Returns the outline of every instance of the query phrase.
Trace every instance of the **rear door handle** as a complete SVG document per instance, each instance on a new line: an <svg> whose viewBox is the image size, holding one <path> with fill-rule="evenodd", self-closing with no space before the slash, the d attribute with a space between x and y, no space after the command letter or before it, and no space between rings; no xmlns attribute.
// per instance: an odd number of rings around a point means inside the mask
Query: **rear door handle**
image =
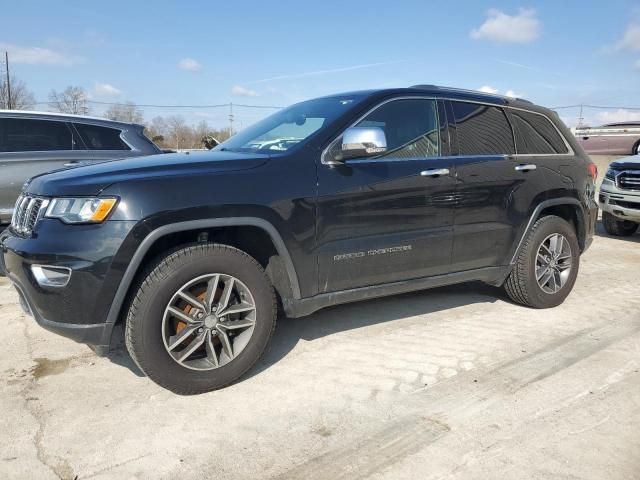
<svg viewBox="0 0 640 480"><path fill-rule="evenodd" d="M514 167L515 170L525 172L538 169L536 168L538 167L534 164L528 164L524 165L518 165Z"/></svg>
<svg viewBox="0 0 640 480"><path fill-rule="evenodd" d="M71 162L64 163L63 166L67 167L76 166L80 164L82 162L76 161L69 161Z"/></svg>
<svg viewBox="0 0 640 480"><path fill-rule="evenodd" d="M450 174L449 169L443 168L439 169L431 169L425 170L420 172L420 175L426 177L435 177Z"/></svg>

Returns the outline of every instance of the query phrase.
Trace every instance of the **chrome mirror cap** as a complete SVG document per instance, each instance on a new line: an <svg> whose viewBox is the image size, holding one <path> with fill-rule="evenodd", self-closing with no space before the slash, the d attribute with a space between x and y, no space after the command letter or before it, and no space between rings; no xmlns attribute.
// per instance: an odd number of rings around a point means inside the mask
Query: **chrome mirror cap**
<svg viewBox="0 0 640 480"><path fill-rule="evenodd" d="M344 131L342 142L342 154L344 159L372 156L384 153L387 149L387 143L385 134L383 129L379 127L351 127Z"/></svg>

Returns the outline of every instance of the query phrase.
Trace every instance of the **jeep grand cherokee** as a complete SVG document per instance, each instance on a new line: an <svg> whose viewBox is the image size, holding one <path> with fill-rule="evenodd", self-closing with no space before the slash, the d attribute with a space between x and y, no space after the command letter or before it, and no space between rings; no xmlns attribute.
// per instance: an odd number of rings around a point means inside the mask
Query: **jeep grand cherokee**
<svg viewBox="0 0 640 480"><path fill-rule="evenodd" d="M424 85L414 87L349 93L306 101L277 112L206 153L161 155L99 164L34 177L24 188L9 228L0 238L5 270L18 291L24 308L45 328L106 351L115 323L124 321L126 348L142 370L155 382L178 393L191 394L223 387L244 374L261 356L274 329L278 310L290 317L301 317L330 305L473 280L504 287L511 300L537 309L557 306L569 295L578 274L580 257L592 240L597 214L595 187L596 169L555 113L526 101L473 92Z"/></svg>

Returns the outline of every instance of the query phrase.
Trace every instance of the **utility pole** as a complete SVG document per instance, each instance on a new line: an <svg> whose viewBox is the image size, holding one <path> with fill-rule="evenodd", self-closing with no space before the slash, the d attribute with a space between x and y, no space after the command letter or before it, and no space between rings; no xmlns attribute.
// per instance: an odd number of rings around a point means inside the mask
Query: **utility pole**
<svg viewBox="0 0 640 480"><path fill-rule="evenodd" d="M584 118L583 117L583 106L584 105L580 104L580 108L578 124L579 127L582 126Z"/></svg>
<svg viewBox="0 0 640 480"><path fill-rule="evenodd" d="M11 94L10 77L9 66L8 53L9 52L5 51L6 74L7 90L7 109L12 110Z"/></svg>
<svg viewBox="0 0 640 480"><path fill-rule="evenodd" d="M229 135L230 137L233 136L233 125L234 119L233 108L233 104L232 102L228 105L230 106L229 121Z"/></svg>

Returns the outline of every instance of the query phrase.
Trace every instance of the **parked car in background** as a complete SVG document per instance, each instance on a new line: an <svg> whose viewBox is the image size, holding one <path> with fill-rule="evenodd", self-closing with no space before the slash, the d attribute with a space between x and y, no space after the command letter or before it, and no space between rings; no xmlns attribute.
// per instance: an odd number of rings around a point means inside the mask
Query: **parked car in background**
<svg viewBox="0 0 640 480"><path fill-rule="evenodd" d="M54 170L127 157L142 156L163 153L154 143L144 136L142 125L112 121L98 118L43 112L33 112L9 110L0 110L0 227L10 222L16 200L26 180L36 175Z"/></svg>
<svg viewBox="0 0 640 480"><path fill-rule="evenodd" d="M596 127L577 127L575 131L575 135L579 143L588 154L619 155L636 155L640 154L640 122L620 122L618 123L612 123Z"/></svg>
<svg viewBox="0 0 640 480"><path fill-rule="evenodd" d="M596 168L554 112L523 100L419 84L415 87L349 93L306 101L277 112L207 152L170 154L106 163L40 175L26 184L10 227L0 235L0 267L15 285L25 310L44 328L92 345L98 352L108 352L114 324L125 322L126 347L138 366L153 380L177 393L192 394L223 387L243 375L261 356L273 332L279 307L288 317L301 317L328 306L477 279L504 288L514 302L536 308L556 307L570 294L578 273L580 256L591 243L597 217Z"/></svg>
<svg viewBox="0 0 640 480"><path fill-rule="evenodd" d="M640 155L620 159L611 163L600 188L599 203L602 210L602 216L604 227L609 234L619 236L628 236L633 234L637 231L640 224Z"/></svg>

